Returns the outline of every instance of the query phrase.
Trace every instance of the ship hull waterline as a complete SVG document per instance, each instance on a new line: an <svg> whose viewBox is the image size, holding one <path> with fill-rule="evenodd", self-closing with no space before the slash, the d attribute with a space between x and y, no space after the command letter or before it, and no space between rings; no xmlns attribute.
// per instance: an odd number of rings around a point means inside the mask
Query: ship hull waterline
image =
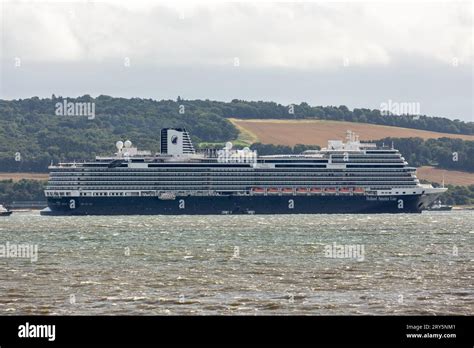
<svg viewBox="0 0 474 348"><path fill-rule="evenodd" d="M357 196L358 195L338 196L300 196L296 195L290 196L247 196L225 195L223 196L183 196L168 200L163 200L157 197L66 197L48 198L48 208L41 211L41 215L211 215L234 214L336 214L419 213L427 207L426 195L412 195L381 197Z"/></svg>

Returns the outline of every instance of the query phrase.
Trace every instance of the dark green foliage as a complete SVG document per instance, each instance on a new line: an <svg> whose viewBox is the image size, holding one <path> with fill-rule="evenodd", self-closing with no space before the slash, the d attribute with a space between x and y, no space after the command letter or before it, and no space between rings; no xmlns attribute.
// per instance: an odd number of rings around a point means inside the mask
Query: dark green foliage
<svg viewBox="0 0 474 348"><path fill-rule="evenodd" d="M411 166L417 167L426 165L430 165L445 169L474 172L474 141L465 141L460 139L444 138L424 140L420 138L384 138L375 142L379 145L391 146L393 141L394 148L399 150Z"/></svg>
<svg viewBox="0 0 474 348"><path fill-rule="evenodd" d="M443 118L422 116L417 120L410 116L389 116L381 115L379 110L359 109L350 110L344 106L310 106L306 102L294 106L294 114L289 113L289 107L271 102L251 102L236 100L228 103L206 100L185 100L180 97L177 101L167 100L157 101L149 99L134 98L130 99L101 96L94 99L87 95L77 98L66 98L71 102L95 102L96 119L90 120L85 116L55 116L55 104L64 100L60 97L41 99L37 97L21 100L8 101L0 100L0 172L46 172L49 162L90 160L96 155L113 153L115 149L114 145L117 140L131 139L138 148L159 151L159 130L164 127L184 127L188 129L196 145L200 142L218 143L236 139L239 131L224 117L255 118L276 118L297 119L312 118L381 124L464 134L474 134L474 123L467 123ZM402 152L412 165L437 164L442 168L474 171L472 161L467 160L474 157L472 142L462 142L461 140L443 139L426 144L421 141L421 150L412 151L401 148ZM297 153L307 148L290 149L278 146L274 148L255 144L261 154ZM451 160L453 151L459 148L459 160L455 162ZM18 151L21 155L21 161L15 161L14 156ZM184 114L179 113L180 105L184 106Z"/></svg>
<svg viewBox="0 0 474 348"><path fill-rule="evenodd" d="M440 199L444 204L453 205L474 205L474 184L469 186L459 186L447 185L448 191L441 196L440 195Z"/></svg>
<svg viewBox="0 0 474 348"><path fill-rule="evenodd" d="M140 148L159 152L160 129L164 127L186 127L195 142L204 141L214 142L235 139L238 135L236 128L227 120L214 113L211 107L205 107L192 102L158 101L137 98L127 99L103 96L93 99L88 95L78 98L66 98L70 102L95 102L95 118L90 120L85 116L59 116L55 114L55 103L62 102L63 98L47 99L32 98L14 101L0 101L0 172L11 171L26 171L45 172L49 163L68 160L91 160L95 155L112 153L116 150L114 145L117 140L129 139ZM15 161L15 155L18 151L21 155L21 161ZM184 105L184 114L179 113L180 104Z"/></svg>
<svg viewBox="0 0 474 348"><path fill-rule="evenodd" d="M17 182L13 182L12 180L6 180L0 181L0 204L9 204L15 201L41 201L45 200L43 190L45 189L46 181L30 180L23 179Z"/></svg>

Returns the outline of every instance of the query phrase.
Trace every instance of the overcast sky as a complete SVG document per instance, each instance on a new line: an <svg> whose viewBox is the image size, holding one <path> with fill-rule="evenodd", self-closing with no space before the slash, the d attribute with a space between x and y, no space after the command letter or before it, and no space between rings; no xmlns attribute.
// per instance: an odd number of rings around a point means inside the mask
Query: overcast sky
<svg viewBox="0 0 474 348"><path fill-rule="evenodd" d="M312 105L346 105L350 108L359 107L379 108L390 100L396 103L419 102L421 114L473 121L473 2L442 1L344 2L226 2L137 2L131 0L127 2L1 2L1 43L0 47L1 71L0 97L4 99L25 98L34 96L49 97L53 94L71 97L86 94L175 100L178 95L186 99L208 99L228 101L234 99L277 101L285 104L305 101Z"/></svg>

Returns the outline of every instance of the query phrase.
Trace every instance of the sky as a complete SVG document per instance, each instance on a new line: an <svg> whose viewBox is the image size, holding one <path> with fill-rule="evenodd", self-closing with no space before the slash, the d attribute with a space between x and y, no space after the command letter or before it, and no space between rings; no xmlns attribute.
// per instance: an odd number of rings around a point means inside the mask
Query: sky
<svg viewBox="0 0 474 348"><path fill-rule="evenodd" d="M306 102L312 105L342 105L380 109L383 104L417 103L421 114L473 121L473 1L335 1L294 2L248 1L244 2L206 1L11 1L1 1L0 10L0 99L59 96L72 97L86 94L161 99L206 99L228 101L235 99L274 101L283 104Z"/></svg>

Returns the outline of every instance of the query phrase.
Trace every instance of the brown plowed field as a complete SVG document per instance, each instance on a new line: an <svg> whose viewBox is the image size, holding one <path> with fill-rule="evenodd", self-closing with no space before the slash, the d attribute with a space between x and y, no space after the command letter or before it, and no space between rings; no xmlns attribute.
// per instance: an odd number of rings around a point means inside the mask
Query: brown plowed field
<svg viewBox="0 0 474 348"><path fill-rule="evenodd" d="M353 131L360 136L360 141L369 140L376 140L387 137L398 137L402 138L411 137L419 137L424 139L446 137L453 138L457 138L474 141L474 136L470 135L459 135L396 127L360 123L320 120L258 120L228 119L236 125L243 128L253 135L259 142L267 144L284 145L293 146L297 144L318 145L322 147L326 146L328 140L344 140L347 129Z"/></svg>
<svg viewBox="0 0 474 348"><path fill-rule="evenodd" d="M0 181L4 180L8 180L12 179L14 181L18 181L22 179L37 180L48 180L48 174L46 173L0 173Z"/></svg>
<svg viewBox="0 0 474 348"><path fill-rule="evenodd" d="M424 179L433 182L442 183L444 173L444 179L445 185L451 184L454 185L464 185L462 186L474 185L474 173L470 173L466 172L440 169L428 166L424 166L417 169L417 177L420 179Z"/></svg>

